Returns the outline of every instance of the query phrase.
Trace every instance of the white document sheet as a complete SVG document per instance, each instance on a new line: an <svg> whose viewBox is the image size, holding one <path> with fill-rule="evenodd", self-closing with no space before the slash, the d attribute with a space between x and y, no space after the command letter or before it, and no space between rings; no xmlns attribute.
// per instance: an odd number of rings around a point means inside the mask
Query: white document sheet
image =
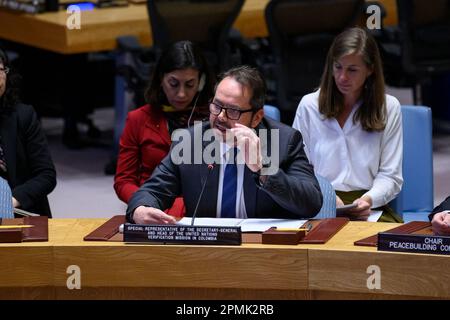
<svg viewBox="0 0 450 320"><path fill-rule="evenodd" d="M240 226L242 232L263 232L267 230L272 227L293 229L300 228L307 220L276 219L242 219L220 218L196 218L194 225L199 226L217 226L221 227L234 226ZM177 224L182 225L191 225L191 218L186 218L181 219Z"/></svg>
<svg viewBox="0 0 450 320"><path fill-rule="evenodd" d="M297 229L301 227L307 220L301 220L279 219L246 219L240 224L242 232L263 232L267 230L272 227L292 229Z"/></svg>
<svg viewBox="0 0 450 320"><path fill-rule="evenodd" d="M229 226L238 226L243 220L244 219L230 218L195 218L194 226L222 226L224 227ZM192 218L188 217L185 217L176 223L179 225L185 225L190 226L191 224Z"/></svg>
<svg viewBox="0 0 450 320"><path fill-rule="evenodd" d="M382 211L371 211L370 215L369 216L367 221L370 222L377 222L380 217L381 217L382 213Z"/></svg>

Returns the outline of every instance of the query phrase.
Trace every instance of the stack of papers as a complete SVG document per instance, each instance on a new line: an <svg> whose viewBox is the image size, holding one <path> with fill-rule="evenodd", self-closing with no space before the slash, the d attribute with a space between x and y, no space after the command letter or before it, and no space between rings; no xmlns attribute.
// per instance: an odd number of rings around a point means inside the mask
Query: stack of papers
<svg viewBox="0 0 450 320"><path fill-rule="evenodd" d="M242 232L264 232L272 227L292 229L296 229L301 227L307 220L276 219L244 219L222 218L196 218L194 222L194 226L210 226L221 227L240 226ZM183 218L176 224L181 225L191 225L192 218Z"/></svg>

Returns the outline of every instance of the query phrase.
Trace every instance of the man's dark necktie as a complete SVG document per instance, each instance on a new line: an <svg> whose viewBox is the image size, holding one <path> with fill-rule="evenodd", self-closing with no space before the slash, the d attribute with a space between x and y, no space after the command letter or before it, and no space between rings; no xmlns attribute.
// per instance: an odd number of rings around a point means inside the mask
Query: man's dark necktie
<svg viewBox="0 0 450 320"><path fill-rule="evenodd" d="M234 148L234 159L233 163L228 163L225 168L223 179L222 197L221 212L221 218L236 218L236 208L237 186L237 169L236 158L237 150L238 149ZM229 151L232 152L232 150Z"/></svg>

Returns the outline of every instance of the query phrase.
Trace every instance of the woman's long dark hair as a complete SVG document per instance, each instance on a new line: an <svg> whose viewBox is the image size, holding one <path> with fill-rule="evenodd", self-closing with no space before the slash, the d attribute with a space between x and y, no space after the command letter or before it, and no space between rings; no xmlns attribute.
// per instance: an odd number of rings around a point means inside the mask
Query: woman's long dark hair
<svg viewBox="0 0 450 320"><path fill-rule="evenodd" d="M178 41L169 46L162 54L157 63L150 79L149 85L145 93L145 100L153 107L158 108L167 103L166 97L161 87L161 83L164 75L173 71L191 68L199 71L199 76L200 78L203 74L205 78L205 85L198 98L197 105L202 108L207 108L209 100L212 98L215 81L214 75L209 67L203 54L199 48L190 41Z"/></svg>
<svg viewBox="0 0 450 320"><path fill-rule="evenodd" d="M3 65L6 69L6 67L10 69L9 73L6 76L5 92L0 98L0 114L10 113L14 109L15 105L19 103L20 99L20 90L19 88L21 79L19 75L15 73L9 62L9 60L5 52L0 48L0 61Z"/></svg>

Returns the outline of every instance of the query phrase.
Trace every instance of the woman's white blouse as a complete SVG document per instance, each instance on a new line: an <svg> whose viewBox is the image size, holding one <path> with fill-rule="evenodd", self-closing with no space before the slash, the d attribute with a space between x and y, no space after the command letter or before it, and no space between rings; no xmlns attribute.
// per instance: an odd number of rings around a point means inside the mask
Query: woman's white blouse
<svg viewBox="0 0 450 320"><path fill-rule="evenodd" d="M386 95L387 115L387 123L385 129L380 132L368 132L362 129L360 123L353 123L353 116L360 104L356 104L342 129L335 118L327 119L319 113L318 106L319 90L303 97L298 107L294 121L293 127L301 132L304 140L305 151L316 173L328 179L336 190L342 191L369 190L365 195L369 195L373 202L372 207L375 208L386 204L396 197L400 191L403 182L402 171L403 141L401 107L399 102L394 96Z"/></svg>

